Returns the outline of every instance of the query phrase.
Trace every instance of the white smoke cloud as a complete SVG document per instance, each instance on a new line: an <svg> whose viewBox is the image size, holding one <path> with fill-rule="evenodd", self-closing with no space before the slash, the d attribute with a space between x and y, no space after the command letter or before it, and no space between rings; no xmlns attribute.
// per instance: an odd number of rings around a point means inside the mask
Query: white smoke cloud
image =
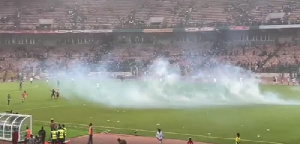
<svg viewBox="0 0 300 144"><path fill-rule="evenodd" d="M194 70L197 74L189 78L185 78L181 77L180 67L176 64L171 64L165 59L158 59L148 68L148 74L139 79L133 80L126 80L122 83L120 80L112 79L104 75L93 76L89 76L72 72L65 73L59 76L58 78L61 84L59 88L62 95L69 100L76 98L112 107L141 108L188 108L219 105L241 105L264 104L272 104L281 105L294 104L298 106L299 102L291 101L287 101L282 99L274 93L262 93L259 86L259 81L254 74L241 68L226 64L219 64L211 68ZM101 84L98 90L97 88L97 83ZM75 69L76 72L81 70Z"/></svg>

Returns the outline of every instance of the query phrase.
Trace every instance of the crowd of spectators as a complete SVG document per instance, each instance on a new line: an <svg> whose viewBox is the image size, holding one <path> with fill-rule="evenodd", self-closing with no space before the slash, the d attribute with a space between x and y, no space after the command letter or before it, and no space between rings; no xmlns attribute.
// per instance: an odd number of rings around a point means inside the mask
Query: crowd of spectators
<svg viewBox="0 0 300 144"><path fill-rule="evenodd" d="M38 1L26 0L21 1L7 0L0 1L0 29L92 29L121 28L134 28L157 27L157 25L151 25L148 20L152 17L164 17L163 23L158 27L191 27L235 25L241 26L246 25L286 24L300 24L300 2L292 0L230 0L141 0L84 0L80 1L74 0L56 0L52 1L42 0ZM269 13L284 13L284 16L275 21L266 19ZM39 19L54 19L53 24L45 25L39 23Z"/></svg>
<svg viewBox="0 0 300 144"><path fill-rule="evenodd" d="M235 65L256 72L285 72L297 71L300 60L297 43L292 43L255 45L250 43L245 45L237 45L227 42L204 42L198 45L187 43L159 44L144 44L138 45L126 44L104 45L93 47L78 45L53 47L47 47L43 48L37 47L4 48L0 49L1 53L0 68L2 72L10 70L17 73L22 72L29 73L66 71L78 68L78 71L82 70L91 71L128 72L131 72L134 68L138 68L141 72L146 71L151 64L158 58L162 57L167 59L172 64L179 65L183 73L191 72L204 68L214 67L221 63Z"/></svg>

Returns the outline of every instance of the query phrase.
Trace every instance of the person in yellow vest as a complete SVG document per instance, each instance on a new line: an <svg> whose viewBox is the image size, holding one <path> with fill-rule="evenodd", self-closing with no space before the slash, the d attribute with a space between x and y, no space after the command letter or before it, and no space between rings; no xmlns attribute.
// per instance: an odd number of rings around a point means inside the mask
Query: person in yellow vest
<svg viewBox="0 0 300 144"><path fill-rule="evenodd" d="M240 144L241 140L240 142L240 133L237 133L237 137L235 139L236 144Z"/></svg>
<svg viewBox="0 0 300 144"><path fill-rule="evenodd" d="M65 135L64 131L62 127L59 127L57 132L58 138L58 140L60 144L64 144Z"/></svg>
<svg viewBox="0 0 300 144"><path fill-rule="evenodd" d="M65 142L67 131L67 130L64 124L62 124L62 127L64 131L64 137L65 135L64 140Z"/></svg>
<svg viewBox="0 0 300 144"><path fill-rule="evenodd" d="M56 144L57 140L58 140L57 136L57 132L55 128L51 130L51 144Z"/></svg>

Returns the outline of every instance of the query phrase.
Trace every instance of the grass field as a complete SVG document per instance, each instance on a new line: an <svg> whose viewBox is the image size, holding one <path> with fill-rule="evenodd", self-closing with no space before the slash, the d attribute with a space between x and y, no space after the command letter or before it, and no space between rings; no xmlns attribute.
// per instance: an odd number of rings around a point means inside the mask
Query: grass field
<svg viewBox="0 0 300 144"><path fill-rule="evenodd" d="M68 137L75 137L87 134L88 125L91 121L94 125L95 131L100 132L110 130L111 133L134 134L134 130L139 130L138 135L155 137L156 128L159 127L163 130L166 138L181 139L185 140L191 136L196 141L208 142L222 144L233 144L236 132L240 132L244 144L272 143L276 144L294 144L299 143L300 139L299 123L300 117L298 113L300 110L300 106L294 105L258 105L236 106L218 106L193 109L146 109L142 110L136 109L123 109L107 108L98 104L87 102L80 100L68 100L64 99L50 100L50 88L46 83L40 82L36 82L32 85L26 81L22 89L27 91L28 95L26 103L21 103L21 91L18 91L18 83L4 83L0 84L0 111L12 110L24 114L29 114L33 115L33 127L35 134L43 125L48 132L49 128L50 119L54 118L56 122L65 124L68 129ZM300 99L300 91L296 91L297 87L289 86L281 86L265 85L261 87L262 91L270 91L279 93L285 99ZM12 96L12 104L7 107L7 95L9 92Z"/></svg>

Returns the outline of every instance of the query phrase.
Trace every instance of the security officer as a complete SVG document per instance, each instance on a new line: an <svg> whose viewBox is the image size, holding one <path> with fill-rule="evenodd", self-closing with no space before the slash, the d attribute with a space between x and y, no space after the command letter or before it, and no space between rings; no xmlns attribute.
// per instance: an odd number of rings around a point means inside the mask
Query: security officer
<svg viewBox="0 0 300 144"><path fill-rule="evenodd" d="M57 137L57 132L55 128L51 130L51 144L56 144L57 140L58 140Z"/></svg>
<svg viewBox="0 0 300 144"><path fill-rule="evenodd" d="M60 144L64 144L65 134L63 128L61 126L59 127L57 133L58 131L58 140Z"/></svg>
<svg viewBox="0 0 300 144"><path fill-rule="evenodd" d="M64 124L62 124L62 127L64 131L64 140L65 142L67 131L67 130Z"/></svg>

